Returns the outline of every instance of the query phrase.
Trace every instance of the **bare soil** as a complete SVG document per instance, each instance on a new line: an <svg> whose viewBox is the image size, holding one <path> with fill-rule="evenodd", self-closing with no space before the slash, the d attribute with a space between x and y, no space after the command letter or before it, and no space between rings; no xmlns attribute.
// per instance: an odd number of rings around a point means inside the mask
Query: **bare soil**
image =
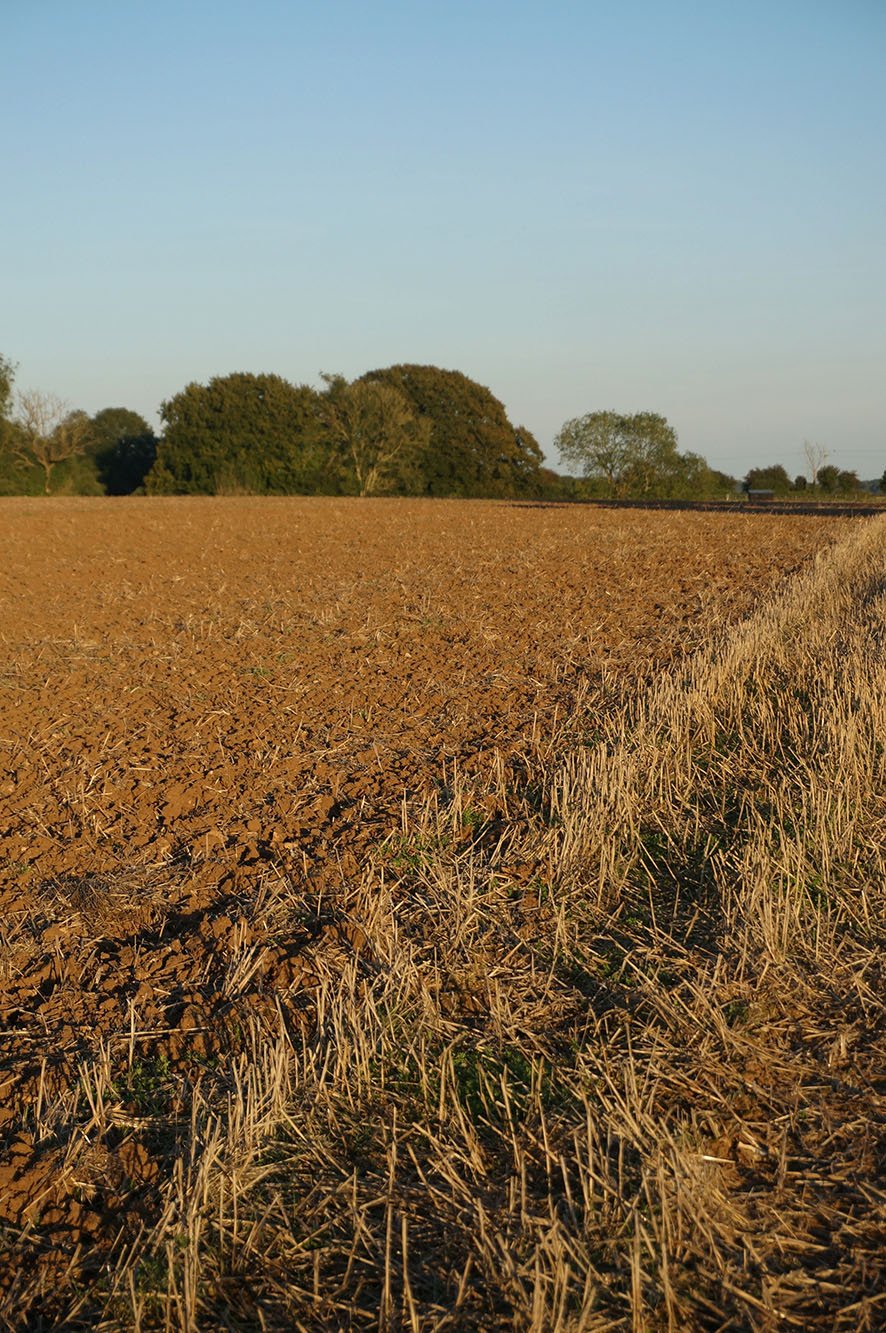
<svg viewBox="0 0 886 1333"><path fill-rule="evenodd" d="M568 716L580 694L637 687L709 638L712 627L739 618L853 521L828 518L539 508L504 503L231 498L211 500L11 500L0 506L0 1079L0 1224L15 1231L32 1222L44 1262L65 1263L81 1242L98 1254L119 1235L122 1208L149 1216L152 1184L163 1169L163 1148L146 1132L156 1070L167 1078L236 1049L239 1016L273 1009L282 996L293 1013L310 1011L312 957L359 948L359 932L340 916L290 923L272 939L262 938L260 903L281 875L333 897L397 836L403 810L464 774L475 776L481 807L484 777L499 765L518 775L528 738L536 745ZM76 1081L85 1062L105 1059L118 1081L120 1115L85 1178L66 1178L64 1143L40 1129L42 1109ZM479 815L495 821L493 795ZM243 958L251 970L231 979Z"/></svg>

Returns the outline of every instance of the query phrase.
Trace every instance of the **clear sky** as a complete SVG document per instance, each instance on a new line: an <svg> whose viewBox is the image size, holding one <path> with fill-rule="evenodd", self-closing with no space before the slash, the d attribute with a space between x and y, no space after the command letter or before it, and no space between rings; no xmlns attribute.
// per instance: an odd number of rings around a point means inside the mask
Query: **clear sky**
<svg viewBox="0 0 886 1333"><path fill-rule="evenodd" d="M318 385L320 370L354 375L403 360L456 368L489 386L557 463L551 442L564 419L602 408L661 411L678 430L680 446L735 474L774 460L802 472L804 437L823 443L837 464L879 477L886 460L886 0L309 0L8 0L0 6L2 171L0 351L19 364L17 386L50 390L91 413L105 406L133 407L154 423L160 403L190 382L235 370L268 371Z"/></svg>

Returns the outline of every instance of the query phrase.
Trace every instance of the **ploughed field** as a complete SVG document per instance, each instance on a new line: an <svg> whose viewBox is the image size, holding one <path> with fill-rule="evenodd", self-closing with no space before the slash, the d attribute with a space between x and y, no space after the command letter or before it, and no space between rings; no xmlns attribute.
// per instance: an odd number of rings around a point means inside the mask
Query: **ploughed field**
<svg viewBox="0 0 886 1333"><path fill-rule="evenodd" d="M255 883L268 866L337 882L398 825L400 805L444 781L453 764L470 773L520 748L527 735L552 731L583 685L597 688L606 677L646 678L711 635L712 627L743 614L847 525L833 520L586 511L471 501L177 500L6 502L0 527L0 633L3 641L0 858L6 890L33 907L34 883L164 866L201 896Z"/></svg>
<svg viewBox="0 0 886 1333"><path fill-rule="evenodd" d="M463 836L495 836L501 791L527 773L526 755L563 727L580 699L606 701L644 684L710 638L712 628L740 618L852 523L832 518L624 511L478 502L232 498L228 499L14 500L0 504L0 1096L0 1223L14 1232L33 1221L30 1243L45 1263L66 1266L77 1242L98 1252L119 1239L123 1206L151 1222L151 1191L165 1170L144 1070L182 1077L231 1055L248 1020L282 1011L309 1025L314 961L360 950L360 929L347 919L348 891L370 866L395 876L412 812L468 781L474 794ZM76 1180L64 1174L71 1147L40 1118L74 1087L82 1069L105 1062L117 1106L93 1163L81 1152ZM266 929L276 888L283 881L343 909ZM517 887L531 883L536 867L515 863L500 868Z"/></svg>

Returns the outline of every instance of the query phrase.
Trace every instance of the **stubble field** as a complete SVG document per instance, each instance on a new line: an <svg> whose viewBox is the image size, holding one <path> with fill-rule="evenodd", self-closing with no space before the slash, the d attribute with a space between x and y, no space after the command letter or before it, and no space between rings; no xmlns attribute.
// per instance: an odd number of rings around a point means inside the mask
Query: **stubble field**
<svg viewBox="0 0 886 1333"><path fill-rule="evenodd" d="M717 860L747 888L751 861L738 871L729 840L739 829L744 855L782 815L776 756L749 777L748 738L734 720L689 782L675 736L698 748L684 699L708 707L699 672L729 658L735 627L777 603L786 579L856 540L861 520L605 511L483 502L232 500L9 501L0 513L0 1099L3 1316L9 1327L278 1328L763 1328L779 1318L803 1327L874 1327L870 1198L860 1186L841 1212L790 1193L790 1132L809 1132L812 1104L817 1137L852 1161L849 1177L869 1172L870 971L853 955L840 1001L823 1017L805 953L806 991L784 986L785 928L772 920L763 947L706 863ZM693 1020L726 1072L707 1078L661 1023L670 1005L710 1004L717 989L716 1019ZM856 903L876 852L854 832L839 859L840 892ZM755 666L742 679L738 718L760 704ZM783 691L801 669L775 654L772 678ZM797 1091L822 1073L833 1083L817 1103ZM786 1219L787 1250L770 1241L774 1214ZM698 1191L717 1201L698 1236ZM803 637L799 612L779 651ZM780 838L778 894L790 859Z"/></svg>

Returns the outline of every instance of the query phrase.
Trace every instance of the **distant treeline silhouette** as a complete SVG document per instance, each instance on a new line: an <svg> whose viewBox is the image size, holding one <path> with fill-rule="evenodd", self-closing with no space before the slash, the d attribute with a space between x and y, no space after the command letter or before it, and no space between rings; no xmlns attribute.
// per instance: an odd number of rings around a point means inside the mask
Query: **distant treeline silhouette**
<svg viewBox="0 0 886 1333"><path fill-rule="evenodd" d="M735 478L711 468L699 454L678 452L676 431L658 413L597 411L566 422L555 440L561 461L576 475L562 475L544 466L541 448L528 428L512 425L501 402L488 389L462 373L429 365L403 364L370 371L349 383L342 375L323 374L323 388L291 383L280 375L239 372L188 385L161 405L162 432L158 438L141 415L123 407L108 407L91 417L40 390L14 392L15 365L0 355L0 494L160 495L195 494L409 495L541 499L624 498L698 499L723 498L740 490ZM823 464L824 450L814 457L813 479L790 478L781 465L749 472L744 488L769 489L776 494L851 496L862 488L856 474Z"/></svg>

